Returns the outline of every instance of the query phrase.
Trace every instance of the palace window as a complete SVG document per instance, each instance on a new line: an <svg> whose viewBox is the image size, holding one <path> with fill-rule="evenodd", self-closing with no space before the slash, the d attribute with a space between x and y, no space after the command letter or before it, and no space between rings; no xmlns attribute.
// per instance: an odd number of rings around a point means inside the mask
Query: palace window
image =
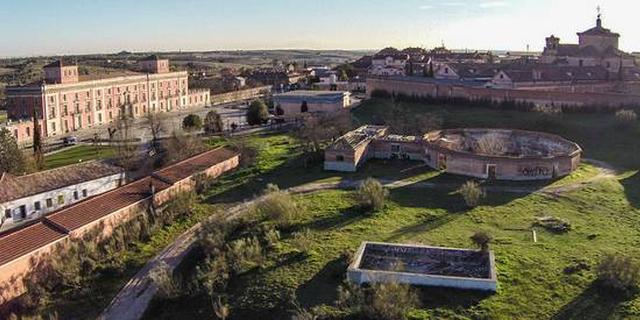
<svg viewBox="0 0 640 320"><path fill-rule="evenodd" d="M53 206L53 202L52 198L47 198L46 200L46 204L47 208L51 208Z"/></svg>
<svg viewBox="0 0 640 320"><path fill-rule="evenodd" d="M73 194L74 200L78 200L79 198L79 196L78 191L74 191Z"/></svg>
<svg viewBox="0 0 640 320"><path fill-rule="evenodd" d="M87 189L83 189L82 191L83 197L87 197L88 196L88 192Z"/></svg>

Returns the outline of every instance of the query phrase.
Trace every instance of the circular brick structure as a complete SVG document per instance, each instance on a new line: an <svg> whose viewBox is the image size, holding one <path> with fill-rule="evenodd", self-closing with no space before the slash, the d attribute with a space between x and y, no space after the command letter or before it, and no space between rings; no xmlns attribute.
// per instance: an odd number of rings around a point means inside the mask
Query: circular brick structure
<svg viewBox="0 0 640 320"><path fill-rule="evenodd" d="M450 129L431 132L425 135L424 143L425 149L425 162L434 168L450 173L486 179L526 181L531 180L546 180L568 175L577 168L581 160L582 150L580 146L559 136L545 133L517 130L493 129Z"/></svg>

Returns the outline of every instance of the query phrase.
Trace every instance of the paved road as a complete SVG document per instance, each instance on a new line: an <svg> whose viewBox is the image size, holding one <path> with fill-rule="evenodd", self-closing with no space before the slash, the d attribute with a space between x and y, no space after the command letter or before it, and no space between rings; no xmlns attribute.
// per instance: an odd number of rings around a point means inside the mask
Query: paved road
<svg viewBox="0 0 640 320"><path fill-rule="evenodd" d="M106 320L114 319L123 320L137 320L141 318L158 289L156 285L150 280L150 272L160 266L167 266L172 273L195 244L195 236L202 225L212 221L216 216L191 228L180 236L142 269L126 284L99 318ZM592 160L585 160L599 168L599 174L588 179L564 185L550 186L542 188L499 186L486 187L486 191L495 192L515 193L528 194L533 193L556 197L563 193L577 190L601 179L615 178L616 172L612 167L604 163ZM339 189L351 189L356 188L362 180L343 180L336 182L312 183L294 187L288 190L293 193L308 193L322 190ZM380 180L388 188L398 188L405 187L429 189L447 187L457 187L457 185L446 185L427 182L416 182L404 180ZM263 199L259 197L226 210L226 219L235 219L252 204Z"/></svg>
<svg viewBox="0 0 640 320"><path fill-rule="evenodd" d="M236 103L206 108L191 108L187 110L182 110L163 114L167 116L165 130L167 134L180 129L182 125L183 118L188 114L196 114L204 119L207 113L212 110L218 112L221 116L226 129L228 129L233 122L241 126L246 125L246 118L245 116L247 107L245 103ZM80 140L93 139L97 133L101 139L108 139L108 125L101 125L88 128L69 134L75 136ZM133 137L138 138L143 142L147 142L151 140L151 133L144 118L139 118L134 121L133 130ZM46 143L58 143L63 136L48 137Z"/></svg>

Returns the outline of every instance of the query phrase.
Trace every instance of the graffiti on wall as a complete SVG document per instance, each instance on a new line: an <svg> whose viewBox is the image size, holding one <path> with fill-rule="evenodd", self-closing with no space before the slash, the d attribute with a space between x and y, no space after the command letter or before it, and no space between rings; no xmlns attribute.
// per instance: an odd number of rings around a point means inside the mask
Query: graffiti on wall
<svg viewBox="0 0 640 320"><path fill-rule="evenodd" d="M550 169L546 167L537 166L535 167L525 167L520 170L522 175L528 177L544 177L552 175L550 174L551 170Z"/></svg>

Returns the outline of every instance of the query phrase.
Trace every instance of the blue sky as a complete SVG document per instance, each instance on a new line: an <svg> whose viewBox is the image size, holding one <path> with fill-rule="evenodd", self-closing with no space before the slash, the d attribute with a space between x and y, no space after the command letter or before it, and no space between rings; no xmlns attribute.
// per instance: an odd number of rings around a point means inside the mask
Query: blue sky
<svg viewBox="0 0 640 320"><path fill-rule="evenodd" d="M577 42L575 32L585 30L595 24L596 7L600 5L603 9L605 25L622 34L621 47L629 51L640 51L640 33L635 20L640 7L639 0L282 0L19 0L0 0L0 32L2 36L0 56L22 56L79 53L116 52L121 50L138 51L307 48L312 49L376 49L388 46L418 46L430 48L444 42L450 48L525 50L528 44L532 50L540 50L544 44L544 38L552 33L562 38L563 42Z"/></svg>

